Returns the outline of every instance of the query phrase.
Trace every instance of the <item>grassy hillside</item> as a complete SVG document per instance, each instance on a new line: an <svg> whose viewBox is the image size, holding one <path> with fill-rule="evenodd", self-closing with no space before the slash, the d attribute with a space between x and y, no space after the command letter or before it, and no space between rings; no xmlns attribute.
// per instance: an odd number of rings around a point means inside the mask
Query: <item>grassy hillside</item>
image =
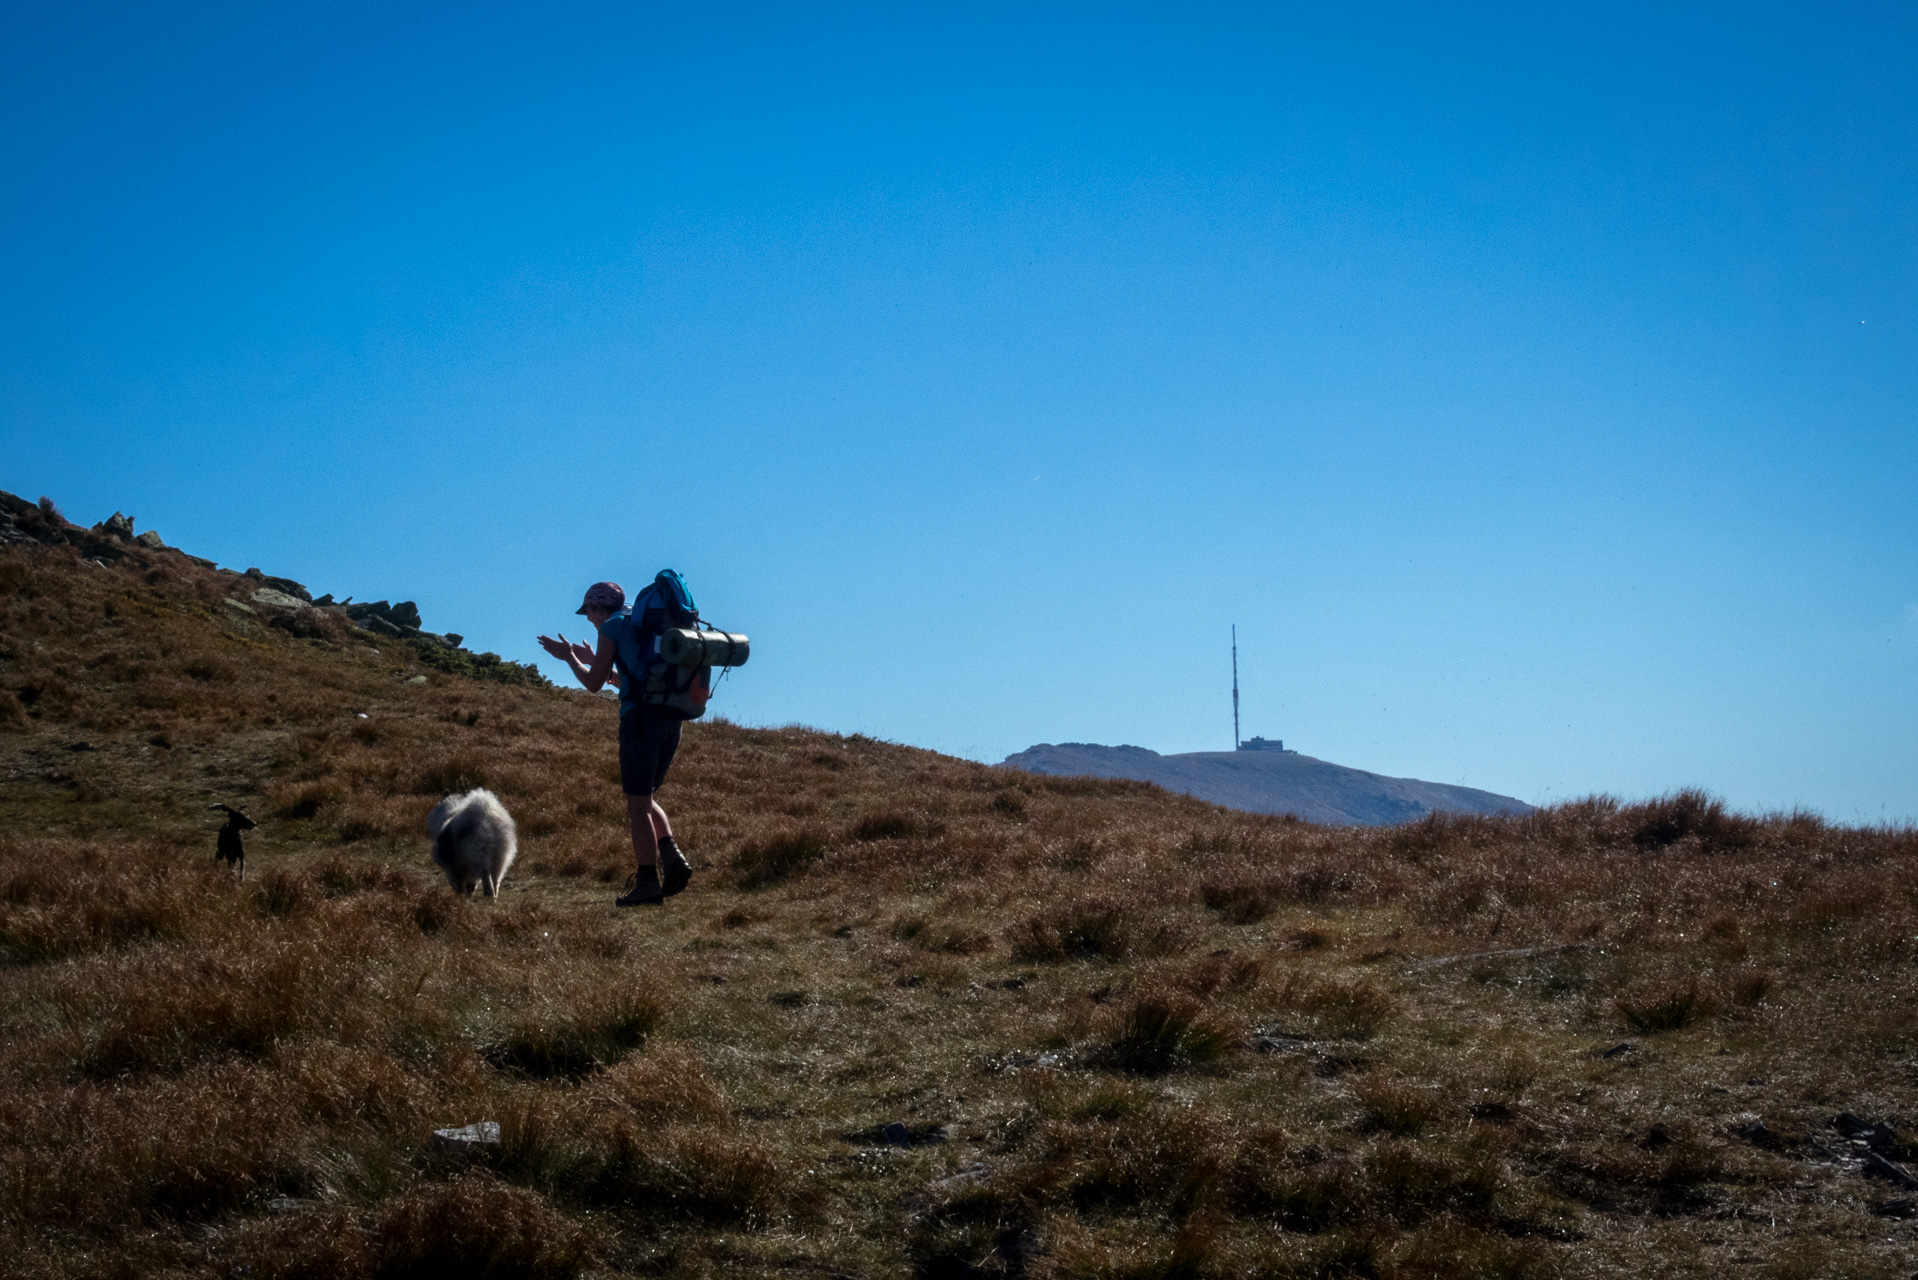
<svg viewBox="0 0 1918 1280"><path fill-rule="evenodd" d="M1632 807L1597 799L1514 818L1435 819L1397 828L1333 829L1231 813L1142 784L1026 777L883 742L799 730L693 725L664 798L699 869L690 891L661 910L617 912L610 903L628 869L609 703L583 694L444 670L444 652L319 620L304 637L229 605L247 583L170 551L145 549L92 565L83 546L0 548L0 1272L20 1276L320 1277L654 1275L1180 1277L1241 1276L1908 1276L1917 1193L1864 1171L1900 1171L1918 1115L1917 835L1788 817L1747 820L1692 794ZM455 899L428 863L422 820L441 793L481 783L497 791L519 819L523 852L498 901ZM243 883L214 863L214 801L246 806L259 821ZM434 1128L499 1120L505 1141L478 1158L434 1151Z"/></svg>

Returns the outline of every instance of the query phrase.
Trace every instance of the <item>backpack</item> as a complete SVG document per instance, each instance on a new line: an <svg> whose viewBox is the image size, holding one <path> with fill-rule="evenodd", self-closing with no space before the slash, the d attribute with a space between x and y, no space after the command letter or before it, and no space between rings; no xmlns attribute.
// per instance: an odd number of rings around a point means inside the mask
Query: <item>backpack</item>
<svg viewBox="0 0 1918 1280"><path fill-rule="evenodd" d="M639 704L685 721L702 717L711 695L711 666L688 666L668 662L659 657L659 643L667 629L699 629L701 625L696 603L680 574L667 568L656 575L650 594L653 598L636 618L642 652L649 656L640 686Z"/></svg>

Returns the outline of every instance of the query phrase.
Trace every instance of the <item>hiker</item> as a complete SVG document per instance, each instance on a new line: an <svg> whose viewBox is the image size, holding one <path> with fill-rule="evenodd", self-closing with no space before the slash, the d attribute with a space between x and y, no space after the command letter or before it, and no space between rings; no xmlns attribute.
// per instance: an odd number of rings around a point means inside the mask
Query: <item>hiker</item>
<svg viewBox="0 0 1918 1280"><path fill-rule="evenodd" d="M565 662L587 690L597 692L610 680L620 689L619 758L622 789L625 795L637 868L626 892L616 899L617 906L657 905L687 887L692 867L676 844L667 815L655 798L681 741L682 720L664 708L642 705L641 696L649 665L659 660L652 652L657 633L641 630L649 608L659 610L657 583L640 592L633 609L627 609L624 590L616 583L601 582L589 587L579 610L598 630L597 650L557 637L538 636L538 643L552 656ZM665 865L663 880L658 868L662 859Z"/></svg>

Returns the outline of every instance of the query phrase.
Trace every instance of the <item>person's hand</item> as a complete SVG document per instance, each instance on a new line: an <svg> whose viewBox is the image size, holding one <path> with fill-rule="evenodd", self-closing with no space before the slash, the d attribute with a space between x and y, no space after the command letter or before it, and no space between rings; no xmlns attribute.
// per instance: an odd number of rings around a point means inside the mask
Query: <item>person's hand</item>
<svg viewBox="0 0 1918 1280"><path fill-rule="evenodd" d="M552 657L565 661L574 654L575 646L568 643L562 633L556 638L543 635L536 637L537 643Z"/></svg>
<svg viewBox="0 0 1918 1280"><path fill-rule="evenodd" d="M595 652L583 642L575 642L571 647L571 653L581 664L590 668L593 664L595 659Z"/></svg>

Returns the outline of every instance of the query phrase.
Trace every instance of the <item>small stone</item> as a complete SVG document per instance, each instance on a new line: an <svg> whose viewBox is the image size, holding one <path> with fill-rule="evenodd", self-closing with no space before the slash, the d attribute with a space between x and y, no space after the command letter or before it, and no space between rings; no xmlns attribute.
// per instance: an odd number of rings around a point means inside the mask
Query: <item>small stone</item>
<svg viewBox="0 0 1918 1280"><path fill-rule="evenodd" d="M1877 1152L1893 1151L1898 1145L1896 1131L1887 1123L1872 1124L1852 1113L1846 1112L1834 1118L1833 1124L1840 1134L1854 1141L1860 1142Z"/></svg>
<svg viewBox="0 0 1918 1280"><path fill-rule="evenodd" d="M404 601L392 606L389 617L392 622L403 627L420 628L422 624L420 614L416 604L410 601Z"/></svg>
<svg viewBox="0 0 1918 1280"><path fill-rule="evenodd" d="M269 1202L268 1207L270 1211L278 1213L293 1212L301 1208L304 1202L299 1199L292 1197L281 1196L275 1198Z"/></svg>
<svg viewBox="0 0 1918 1280"><path fill-rule="evenodd" d="M253 592L250 598L254 603L267 607L288 610L304 609L308 607L308 602L295 596L270 587L263 587Z"/></svg>
<svg viewBox="0 0 1918 1280"><path fill-rule="evenodd" d="M1906 1189L1918 1189L1918 1179L1900 1166L1873 1152L1867 1151L1864 1157L1864 1163L1861 1171L1865 1176L1884 1179Z"/></svg>
<svg viewBox="0 0 1918 1280"><path fill-rule="evenodd" d="M1313 1043L1309 1037L1278 1032L1280 1033L1260 1034L1253 1036L1253 1046L1258 1053L1282 1053L1304 1051Z"/></svg>
<svg viewBox="0 0 1918 1280"><path fill-rule="evenodd" d="M458 648L463 644L464 636L457 633L445 633L442 639L451 648Z"/></svg>
<svg viewBox="0 0 1918 1280"><path fill-rule="evenodd" d="M403 682L409 685L423 685L428 683L428 677L422 674L411 677Z"/></svg>
<svg viewBox="0 0 1918 1280"><path fill-rule="evenodd" d="M931 1189L942 1192L956 1190L983 1181L990 1172L990 1167L982 1162L967 1167L947 1177L937 1180L930 1184Z"/></svg>
<svg viewBox="0 0 1918 1280"><path fill-rule="evenodd" d="M255 611L249 606L229 597L225 597L222 602L229 607L246 614L251 614Z"/></svg>
<svg viewBox="0 0 1918 1280"><path fill-rule="evenodd" d="M165 545L157 531L149 530L135 536L133 541L140 545L149 549L163 549Z"/></svg>
<svg viewBox="0 0 1918 1280"><path fill-rule="evenodd" d="M435 1150L457 1154L472 1154L487 1146L495 1146L501 1142L501 1127L497 1121L481 1121L471 1125L435 1130L432 1139Z"/></svg>

